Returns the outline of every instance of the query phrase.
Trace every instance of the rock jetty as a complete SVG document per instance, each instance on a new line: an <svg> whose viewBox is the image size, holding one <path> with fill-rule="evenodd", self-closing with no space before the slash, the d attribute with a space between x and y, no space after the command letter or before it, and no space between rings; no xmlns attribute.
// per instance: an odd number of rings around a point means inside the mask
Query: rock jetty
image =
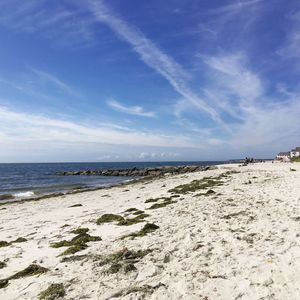
<svg viewBox="0 0 300 300"><path fill-rule="evenodd" d="M66 176L77 176L81 175L90 176L123 176L132 177L159 176L169 174L181 174L195 172L204 171L218 168L212 165L210 166L200 166L186 165L184 166L166 166L151 168L138 168L134 167L129 169L114 169L92 170L75 171L59 172L55 175Z"/></svg>

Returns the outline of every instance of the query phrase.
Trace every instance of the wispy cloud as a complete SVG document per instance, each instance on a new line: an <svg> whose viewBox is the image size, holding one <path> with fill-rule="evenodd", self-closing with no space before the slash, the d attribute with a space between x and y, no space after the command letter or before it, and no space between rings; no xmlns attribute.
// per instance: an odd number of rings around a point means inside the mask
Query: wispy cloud
<svg viewBox="0 0 300 300"><path fill-rule="evenodd" d="M67 84L56 76L47 72L30 67L30 69L42 82L49 83L54 85L61 90L73 96L77 96L77 94L71 86Z"/></svg>
<svg viewBox="0 0 300 300"><path fill-rule="evenodd" d="M208 12L205 13L214 15L219 14L223 15L227 13L235 14L241 11L242 10L247 9L265 1L266 0L238 0L236 1L231 1L234 3L227 4L223 6L219 6L219 7L206 11Z"/></svg>
<svg viewBox="0 0 300 300"><path fill-rule="evenodd" d="M44 37L45 37L56 43L69 46L86 47L94 43L93 22L85 13L82 8L63 1L56 2L56 1L51 2L43 0L30 0L26 1L18 0L11 0L9 1L0 1L0 24L4 25L17 31L32 33L37 33Z"/></svg>
<svg viewBox="0 0 300 300"><path fill-rule="evenodd" d="M246 56L242 53L235 53L235 54L215 56L211 57L200 56L208 66L214 80L212 85L206 89L205 93L208 97L218 99L214 104L236 117L240 118L244 116L239 113L248 113L252 106L256 104L255 102L264 92L263 84L259 76L249 69Z"/></svg>
<svg viewBox="0 0 300 300"><path fill-rule="evenodd" d="M90 0L91 9L98 21L109 26L115 34L121 38L119 39L126 41L139 56L142 61L161 75L167 80L174 89L176 91L187 101L202 111L206 112L213 120L223 123L217 111L191 90L188 85L190 74L180 65L164 52L141 32L141 31L115 15L102 1L98 1Z"/></svg>
<svg viewBox="0 0 300 300"><path fill-rule="evenodd" d="M0 107L0 122L1 144L3 149L6 141L40 142L67 143L98 143L120 145L140 145L149 146L172 147L197 147L189 139L179 135L175 136L170 135L158 134L144 131L130 130L126 128L117 126L113 126L109 124L95 125L83 124L40 115L17 112L11 110L5 107Z"/></svg>
<svg viewBox="0 0 300 300"><path fill-rule="evenodd" d="M285 42L282 46L277 52L278 54L287 59L295 58L299 58L300 56L299 50L300 48L300 13L298 10L298 12L291 14L287 15L288 25L286 29L286 38Z"/></svg>
<svg viewBox="0 0 300 300"><path fill-rule="evenodd" d="M152 153L147 152L143 152L139 154L138 158L142 160L146 160L151 159L149 160L156 159L162 159L164 160L169 159L171 160L178 159L179 156L180 158L180 153L168 152L150 152Z"/></svg>
<svg viewBox="0 0 300 300"><path fill-rule="evenodd" d="M214 80L214 82L205 86L207 98L218 99L216 105L225 112L229 113L236 121L228 123L231 129L231 135L223 139L223 144L230 148L247 149L249 151L258 148L269 151L290 145L296 140L300 139L300 124L297 120L300 114L300 96L299 92L280 93L276 95L268 96L265 83L260 76L252 71L245 55L241 53L227 55L210 57L202 57L211 71L211 75Z"/></svg>
<svg viewBox="0 0 300 300"><path fill-rule="evenodd" d="M149 111L145 111L141 106L135 106L127 107L123 105L117 101L113 99L110 100L106 103L113 109L120 112L132 115L135 115L145 117L154 117L156 116L154 112Z"/></svg>

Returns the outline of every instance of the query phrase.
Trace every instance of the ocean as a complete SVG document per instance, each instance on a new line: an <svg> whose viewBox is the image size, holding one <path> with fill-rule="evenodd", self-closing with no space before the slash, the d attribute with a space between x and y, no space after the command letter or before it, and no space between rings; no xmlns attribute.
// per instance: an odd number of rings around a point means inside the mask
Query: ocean
<svg viewBox="0 0 300 300"><path fill-rule="evenodd" d="M0 201L14 200L38 197L55 193L66 193L82 189L95 188L112 185L133 179L129 177L84 176L61 176L55 175L57 172L70 171L95 170L100 169L124 169L136 167L138 168L162 166L193 165L211 165L225 162L208 161L202 162L131 162L105 163L101 162L87 163L16 163L0 164Z"/></svg>

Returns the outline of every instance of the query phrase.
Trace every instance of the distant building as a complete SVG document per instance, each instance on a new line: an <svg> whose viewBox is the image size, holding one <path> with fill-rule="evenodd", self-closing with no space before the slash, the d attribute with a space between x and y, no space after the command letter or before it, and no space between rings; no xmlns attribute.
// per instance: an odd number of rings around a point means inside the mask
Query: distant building
<svg viewBox="0 0 300 300"><path fill-rule="evenodd" d="M279 152L276 157L276 159L284 161L286 161L290 160L290 152Z"/></svg>
<svg viewBox="0 0 300 300"><path fill-rule="evenodd" d="M291 150L290 155L291 158L295 157L299 157L300 155L300 147L296 147L296 148Z"/></svg>

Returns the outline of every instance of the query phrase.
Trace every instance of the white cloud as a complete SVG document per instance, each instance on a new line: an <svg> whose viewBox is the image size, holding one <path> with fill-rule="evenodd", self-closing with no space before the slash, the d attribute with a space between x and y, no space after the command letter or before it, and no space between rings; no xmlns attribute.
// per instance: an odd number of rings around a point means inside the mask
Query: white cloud
<svg viewBox="0 0 300 300"><path fill-rule="evenodd" d="M2 150L5 150L5 142L12 141L31 142L42 143L42 142L70 144L75 143L91 143L121 145L140 145L149 146L172 147L197 147L189 139L179 135L175 136L159 134L133 130L129 131L122 127L102 124L102 126L93 126L86 124L82 124L39 115L16 112L10 110L4 107L0 107L0 129Z"/></svg>
<svg viewBox="0 0 300 300"><path fill-rule="evenodd" d="M160 49L140 31L133 26L113 14L105 4L101 1L90 0L91 8L97 20L98 21L107 25L111 28L114 33L118 35L120 39L126 41L139 56L142 61L166 79L174 89L176 91L187 101L202 111L206 112L212 118L220 123L223 123L215 109L214 109L200 97L193 92L188 86L188 82L190 74L186 71L176 62L169 56Z"/></svg>
<svg viewBox="0 0 300 300"><path fill-rule="evenodd" d="M236 1L232 1L234 2L223 6L220 6L211 10L210 9L207 13L215 15L215 14L222 15L230 13L232 14L233 13L235 14L240 12L240 11L245 9L249 9L249 7L254 6L266 0L252 0L244 1L246 0L238 1L240 0Z"/></svg>
<svg viewBox="0 0 300 300"><path fill-rule="evenodd" d="M300 56L299 52L300 46L300 12L298 11L299 12L289 15L287 19L289 22L288 21L288 26L286 29L286 38L285 42L282 46L277 52L279 55L287 59L295 58L299 58Z"/></svg>
<svg viewBox="0 0 300 300"><path fill-rule="evenodd" d="M152 153L147 152L143 152L138 155L138 159L144 160L147 159L153 159L157 160L162 159L164 160L171 159L171 160L180 157L180 153L166 152L150 152Z"/></svg>
<svg viewBox="0 0 300 300"><path fill-rule="evenodd" d="M127 107L123 105L115 100L112 99L112 100L107 101L107 104L113 109L117 111L132 115L135 115L145 117L155 117L155 113L150 111L144 111L144 110L141 106L137 106Z"/></svg>

